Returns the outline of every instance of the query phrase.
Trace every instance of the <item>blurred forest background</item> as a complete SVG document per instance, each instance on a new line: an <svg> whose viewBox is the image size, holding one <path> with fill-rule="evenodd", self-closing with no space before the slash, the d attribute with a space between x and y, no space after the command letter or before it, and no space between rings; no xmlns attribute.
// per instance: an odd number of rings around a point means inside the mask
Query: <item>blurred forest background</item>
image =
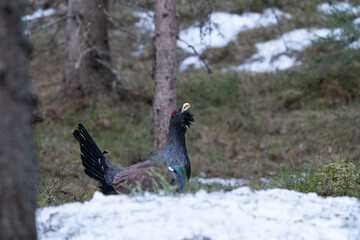
<svg viewBox="0 0 360 240"><path fill-rule="evenodd" d="M227 0L177 0L177 18L180 30L189 27L196 22L203 26L205 39L209 13L220 11L239 14L246 12L261 12L267 8L277 8L292 15L291 19L279 18L276 24L239 33L236 38L224 47L206 49L199 57L207 61L208 68L195 69L191 67L177 73L177 105L187 102L191 103L191 111L195 114L196 123L187 133L187 146L193 172L192 177L250 178L253 185L262 188L266 184L259 179L276 179L284 169L297 169L307 165L317 166L345 157L351 159L355 165L360 166L360 58L359 49L347 48L349 44L360 37L360 28L351 21L360 15L335 12L326 17L316 9L319 4L332 1L312 0ZM154 1L140 0L128 1L110 0L104 28L107 32L110 52L104 54L111 59L112 64L105 67L107 72L113 80L108 92L97 88L91 89L84 95L74 96L61 90L66 76L65 60L69 53L67 47L67 0L24 0L23 5L26 14L31 14L39 9L54 9L56 13L24 22L26 33L33 47L29 67L31 83L37 94L38 101L34 126L38 158L38 184L39 206L54 205L72 201L89 200L96 189L95 183L83 173L78 145L71 133L79 122L84 123L101 149L111 151L107 156L115 166L127 166L149 158L152 154L152 111L154 91L153 70L154 45L151 30L138 27L139 13L147 14L154 9ZM332 36L316 40L312 45L295 56L302 64L283 71L253 74L241 71L222 70L244 62L256 52L255 44L273 39L295 28L343 28L342 37ZM177 47L178 64L190 54ZM189 184L185 191L192 192L204 186ZM359 1L349 1L355 6Z"/></svg>

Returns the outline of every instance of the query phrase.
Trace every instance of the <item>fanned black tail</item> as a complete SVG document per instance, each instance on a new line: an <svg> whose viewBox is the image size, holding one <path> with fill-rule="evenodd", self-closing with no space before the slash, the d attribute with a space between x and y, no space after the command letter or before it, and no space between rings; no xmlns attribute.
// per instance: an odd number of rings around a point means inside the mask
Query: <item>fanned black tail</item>
<svg viewBox="0 0 360 240"><path fill-rule="evenodd" d="M73 135L78 141L80 144L81 155L82 163L85 168L85 173L91 178L99 182L100 183L99 187L103 193L108 193L115 190L112 188L111 183L107 181L107 177L109 170L110 172L111 165L100 150L86 129L82 124L78 124L78 129L74 130Z"/></svg>

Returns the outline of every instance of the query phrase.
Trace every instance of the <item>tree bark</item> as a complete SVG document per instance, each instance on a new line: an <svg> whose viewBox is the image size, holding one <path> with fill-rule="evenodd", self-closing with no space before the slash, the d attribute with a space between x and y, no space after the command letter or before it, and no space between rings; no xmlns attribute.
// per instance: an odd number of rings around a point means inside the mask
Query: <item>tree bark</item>
<svg viewBox="0 0 360 240"><path fill-rule="evenodd" d="M176 0L155 0L155 56L154 73L155 87L153 109L153 150L155 153L160 152L165 145L167 140L169 119L176 106L176 71L177 67L176 52L176 45L178 29L176 14Z"/></svg>
<svg viewBox="0 0 360 240"><path fill-rule="evenodd" d="M35 166L36 157L34 148L31 123L33 106L35 102L29 86L27 70L28 62L28 57L31 49L29 43L24 37L24 32L21 20L21 0L5 0L0 2L0 111L1 115L0 120L0 174L1 178L0 185L0 239L36 239L35 217L36 199Z"/></svg>
<svg viewBox="0 0 360 240"><path fill-rule="evenodd" d="M116 75L111 70L111 60L107 27L107 19L106 14L108 11L108 0L68 0L67 24L66 29L66 53L64 65L64 78L62 86L57 98L63 101L70 101L74 99L83 98L87 97L92 98L108 94L111 90L113 84L116 79Z"/></svg>

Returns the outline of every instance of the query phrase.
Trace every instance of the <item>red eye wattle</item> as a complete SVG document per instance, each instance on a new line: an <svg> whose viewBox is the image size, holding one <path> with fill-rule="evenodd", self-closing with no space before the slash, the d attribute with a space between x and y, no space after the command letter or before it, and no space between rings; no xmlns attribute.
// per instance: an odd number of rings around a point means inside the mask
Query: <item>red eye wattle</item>
<svg viewBox="0 0 360 240"><path fill-rule="evenodd" d="M173 116L175 116L178 112L178 110L174 110L173 112Z"/></svg>

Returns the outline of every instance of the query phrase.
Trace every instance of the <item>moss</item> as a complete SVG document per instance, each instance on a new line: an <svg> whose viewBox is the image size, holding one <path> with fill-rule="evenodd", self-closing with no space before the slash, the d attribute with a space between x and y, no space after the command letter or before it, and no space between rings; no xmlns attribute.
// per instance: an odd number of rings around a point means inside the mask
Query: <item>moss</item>
<svg viewBox="0 0 360 240"><path fill-rule="evenodd" d="M360 198L360 169L356 167L354 163L347 157L345 157L337 161L324 165L316 170L314 170L314 166L306 166L305 168L294 171L286 171L282 172L279 183L276 187L291 189L302 192L315 192L319 195L324 197L331 196L350 196Z"/></svg>
<svg viewBox="0 0 360 240"><path fill-rule="evenodd" d="M349 195L360 196L360 170L348 159L344 159L337 162L331 163L327 165L322 169L312 175L309 180L310 185L314 185L316 189L315 190L319 195L324 196L342 196Z"/></svg>

